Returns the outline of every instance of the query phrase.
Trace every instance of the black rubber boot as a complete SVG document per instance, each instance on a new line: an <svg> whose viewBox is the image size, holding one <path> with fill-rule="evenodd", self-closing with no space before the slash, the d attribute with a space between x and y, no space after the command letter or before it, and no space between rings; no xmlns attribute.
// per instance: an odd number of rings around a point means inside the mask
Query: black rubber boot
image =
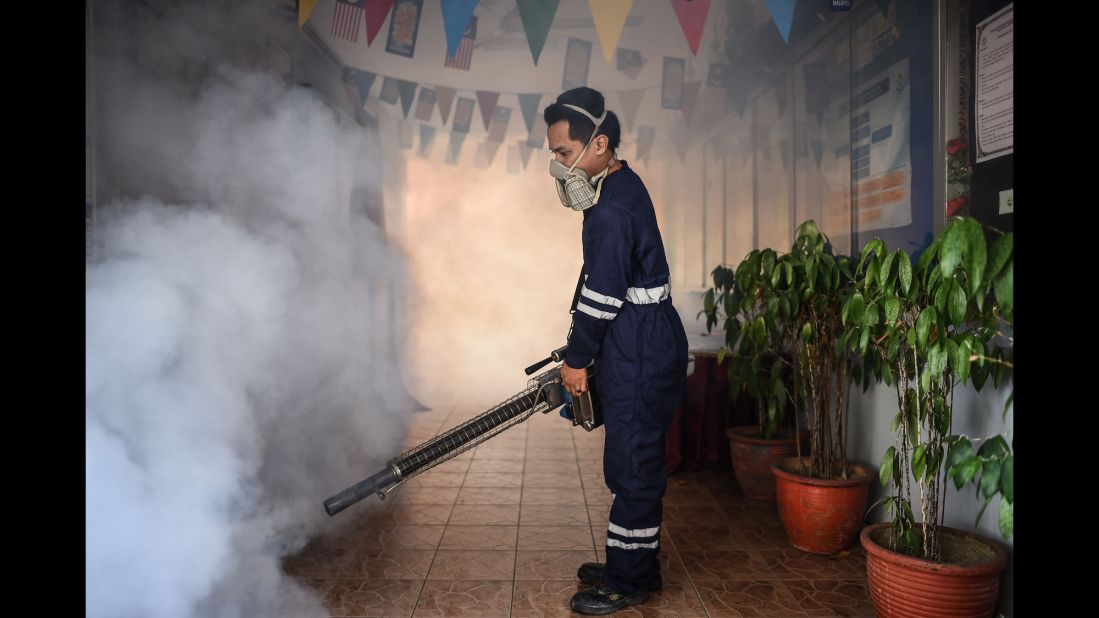
<svg viewBox="0 0 1099 618"><path fill-rule="evenodd" d="M651 593L647 590L643 590L627 595L620 594L610 589L605 582L599 580L591 587L575 594L570 601L570 606L573 611L587 615L600 615L609 614L633 605L641 604L648 600Z"/></svg>
<svg viewBox="0 0 1099 618"><path fill-rule="evenodd" d="M605 567L605 563L589 562L581 565L577 572L578 579L584 584L593 585L602 580ZM655 585L649 587L649 591L655 591L662 588L662 580L658 580Z"/></svg>

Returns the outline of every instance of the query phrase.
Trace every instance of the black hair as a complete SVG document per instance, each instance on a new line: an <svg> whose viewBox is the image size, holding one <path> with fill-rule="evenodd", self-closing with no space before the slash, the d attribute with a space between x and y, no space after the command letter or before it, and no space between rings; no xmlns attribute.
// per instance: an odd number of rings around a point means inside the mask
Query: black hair
<svg viewBox="0 0 1099 618"><path fill-rule="evenodd" d="M584 109L597 118L607 111L607 115L596 134L608 136L608 147L615 153L620 142L621 128L617 116L612 112L606 110L604 96L598 91L588 87L579 87L561 93L553 103L546 107L543 113L544 119L548 126L565 119L569 125L569 138L586 144L592 136L595 125L591 120L579 112L563 106L567 103Z"/></svg>

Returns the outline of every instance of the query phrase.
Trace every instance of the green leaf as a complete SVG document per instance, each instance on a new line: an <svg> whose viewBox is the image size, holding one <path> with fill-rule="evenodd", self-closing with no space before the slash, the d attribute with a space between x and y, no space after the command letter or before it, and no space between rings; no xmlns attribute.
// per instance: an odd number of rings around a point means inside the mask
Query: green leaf
<svg viewBox="0 0 1099 618"><path fill-rule="evenodd" d="M916 321L916 326L917 344L920 349L926 349L930 328L936 321L936 312L935 308L930 306L924 308L919 315Z"/></svg>
<svg viewBox="0 0 1099 618"><path fill-rule="evenodd" d="M882 486L886 486L889 484L889 480L893 477L894 459L896 454L896 450L894 446L890 446L887 450L882 460L879 473L880 482Z"/></svg>
<svg viewBox="0 0 1099 618"><path fill-rule="evenodd" d="M710 289L705 293L704 300L704 309L707 314L711 314L715 309L715 293L714 289Z"/></svg>
<svg viewBox="0 0 1099 618"><path fill-rule="evenodd" d="M861 324L864 317L865 307L865 301L863 295L857 292L851 296L849 303L850 309L848 316L849 319L852 324Z"/></svg>
<svg viewBox="0 0 1099 618"><path fill-rule="evenodd" d="M949 308L949 316L953 324L960 324L964 321L967 305L967 297L964 289L955 282L952 282L950 289Z"/></svg>
<svg viewBox="0 0 1099 618"><path fill-rule="evenodd" d="M1002 435L997 435L985 441L978 451L978 455L988 458L1001 458L1010 452L1007 442Z"/></svg>
<svg viewBox="0 0 1099 618"><path fill-rule="evenodd" d="M954 365L955 371L958 376L963 382L967 381L970 373L970 367L971 361L969 360L971 353L968 340L963 340L961 344L956 346L953 352L954 356Z"/></svg>
<svg viewBox="0 0 1099 618"><path fill-rule="evenodd" d="M1004 461L1001 467L1000 482L1000 490L1003 496L1009 501L1013 502L1013 456L1009 455Z"/></svg>
<svg viewBox="0 0 1099 618"><path fill-rule="evenodd" d="M812 327L810 323L806 322L803 326L801 330L801 338L804 343L808 343L812 336Z"/></svg>
<svg viewBox="0 0 1099 618"><path fill-rule="evenodd" d="M1006 421L1006 416L1012 405L1013 401L1013 391L1008 397L1005 403L1003 415L1003 420Z"/></svg>
<svg viewBox="0 0 1099 618"><path fill-rule="evenodd" d="M879 285L885 290L892 270L893 264L896 259L896 254L894 253L887 256L883 262L881 268L878 278L879 278Z"/></svg>
<svg viewBox="0 0 1099 618"><path fill-rule="evenodd" d="M895 324L900 311L900 300L895 296L889 295L884 300L885 317L886 319L885 325L890 326Z"/></svg>
<svg viewBox="0 0 1099 618"><path fill-rule="evenodd" d="M752 327L752 335L757 347L762 347L766 340L767 334L766 323L763 317L759 316L755 320Z"/></svg>
<svg viewBox="0 0 1099 618"><path fill-rule="evenodd" d="M866 308L864 315L864 322L865 324L873 327L878 325L880 320L879 312L876 306L871 305Z"/></svg>
<svg viewBox="0 0 1099 618"><path fill-rule="evenodd" d="M952 468L959 465L966 460L973 456L973 451L971 441L967 438L963 437L959 437L951 446L948 452L948 469Z"/></svg>
<svg viewBox="0 0 1099 618"><path fill-rule="evenodd" d="M954 221L948 227L943 236L939 265L943 278L948 279L952 277L955 270L961 262L967 249L967 240L965 231L959 221Z"/></svg>
<svg viewBox="0 0 1099 618"><path fill-rule="evenodd" d="M1013 260L1005 266L1003 271L996 279L994 283L994 288L996 299L1002 309L1004 317L1010 322L1013 321Z"/></svg>
<svg viewBox="0 0 1099 618"><path fill-rule="evenodd" d="M926 443L921 443L915 449L912 456L912 469L914 476L914 478L918 480L922 478L925 470L926 463Z"/></svg>
<svg viewBox="0 0 1099 618"><path fill-rule="evenodd" d="M975 291L979 288L987 262L987 248L984 233L980 225L975 219L967 218L962 222L966 243L966 258L968 262L965 266L970 281L971 289Z"/></svg>
<svg viewBox="0 0 1099 618"><path fill-rule="evenodd" d="M717 356L717 362L720 366L724 361L726 354L728 350L726 347L722 346L718 351Z"/></svg>
<svg viewBox="0 0 1099 618"><path fill-rule="evenodd" d="M776 261L776 255L774 250L770 249L765 249L761 254L762 261L763 275L767 277L771 277Z"/></svg>
<svg viewBox="0 0 1099 618"><path fill-rule="evenodd" d="M774 269L771 273L771 287L774 288L778 287L784 269L780 267Z"/></svg>
<svg viewBox="0 0 1099 618"><path fill-rule="evenodd" d="M901 283L903 292L907 294L911 286L912 280L912 266L909 256L898 248L897 255L898 277Z"/></svg>
<svg viewBox="0 0 1099 618"><path fill-rule="evenodd" d="M872 283L876 283L878 274L880 267L880 260L876 257L869 262L863 283L864 291L870 291Z"/></svg>
<svg viewBox="0 0 1099 618"><path fill-rule="evenodd" d="M870 328L864 328L861 335L859 344L861 353L865 355L868 345L870 332Z"/></svg>
<svg viewBox="0 0 1099 618"><path fill-rule="evenodd" d="M1012 256L1013 252L1013 234L1009 233L1001 236L994 241L991 246L989 252L989 261L986 270L986 276L989 280L994 279Z"/></svg>
<svg viewBox="0 0 1099 618"><path fill-rule="evenodd" d="M792 287L795 285L794 270L793 266L788 260L785 264L786 276L788 284Z"/></svg>
<svg viewBox="0 0 1099 618"><path fill-rule="evenodd" d="M954 477L956 488L960 489L971 481L981 466L980 460L974 457L967 460L960 466L955 468Z"/></svg>
<svg viewBox="0 0 1099 618"><path fill-rule="evenodd" d="M1000 485L1001 463L997 461L987 461L983 464L980 482L980 490L984 497L989 498L993 496L998 490Z"/></svg>
<svg viewBox="0 0 1099 618"><path fill-rule="evenodd" d="M947 356L947 351L940 342L936 342L930 349L928 357L928 365L930 369L932 377L936 379L942 374L946 367L948 361Z"/></svg>
<svg viewBox="0 0 1099 618"><path fill-rule="evenodd" d="M1001 497L999 508L999 524L1001 533L1004 538L1011 538L1013 534L1013 502Z"/></svg>
<svg viewBox="0 0 1099 618"><path fill-rule="evenodd" d="M916 271L920 272L924 272L937 254L942 243L942 238L941 236L934 239L932 243L921 253L916 266Z"/></svg>
<svg viewBox="0 0 1099 618"><path fill-rule="evenodd" d="M890 429L891 433L896 433L899 426L902 418L900 413L896 414L891 423L891 427Z"/></svg>
<svg viewBox="0 0 1099 618"><path fill-rule="evenodd" d="M884 243L879 239L874 239L867 243L861 251L860 260L858 267L860 271L871 253L875 251L877 246Z"/></svg>

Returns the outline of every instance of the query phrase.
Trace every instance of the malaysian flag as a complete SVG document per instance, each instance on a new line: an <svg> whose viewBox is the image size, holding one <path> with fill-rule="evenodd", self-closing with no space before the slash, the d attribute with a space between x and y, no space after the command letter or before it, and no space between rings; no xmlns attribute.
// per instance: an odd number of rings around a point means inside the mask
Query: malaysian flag
<svg viewBox="0 0 1099 618"><path fill-rule="evenodd" d="M336 37L355 42L357 38L360 24L364 19L364 0L337 0L333 15L331 34Z"/></svg>
<svg viewBox="0 0 1099 618"><path fill-rule="evenodd" d="M454 56L446 55L445 66L448 67L470 71L470 67L476 32L477 16L471 16L466 30Z"/></svg>

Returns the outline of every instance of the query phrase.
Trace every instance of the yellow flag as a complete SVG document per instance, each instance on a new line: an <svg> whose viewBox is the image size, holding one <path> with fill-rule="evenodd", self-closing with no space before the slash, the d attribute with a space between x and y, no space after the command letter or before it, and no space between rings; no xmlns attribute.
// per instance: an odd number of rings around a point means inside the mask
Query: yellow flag
<svg viewBox="0 0 1099 618"><path fill-rule="evenodd" d="M299 13L298 18L299 28L303 27L308 20L311 13L317 1L318 0L299 0Z"/></svg>
<svg viewBox="0 0 1099 618"><path fill-rule="evenodd" d="M625 23L634 0L589 0L589 4L603 51L606 62L611 62Z"/></svg>

